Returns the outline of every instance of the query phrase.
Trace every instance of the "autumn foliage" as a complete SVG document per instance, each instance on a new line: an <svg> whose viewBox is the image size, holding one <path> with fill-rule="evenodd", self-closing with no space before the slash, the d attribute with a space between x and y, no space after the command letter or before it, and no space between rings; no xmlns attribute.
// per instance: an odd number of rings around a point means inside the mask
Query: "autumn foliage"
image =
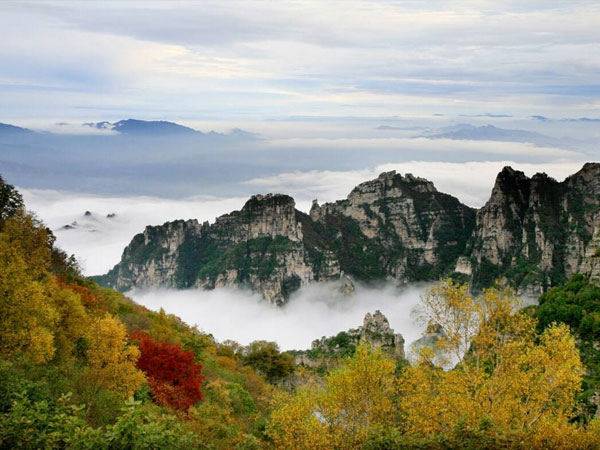
<svg viewBox="0 0 600 450"><path fill-rule="evenodd" d="M132 338L138 342L141 355L137 363L138 368L146 374L154 398L157 403L164 406L168 406L181 410L186 410L202 399L201 385L204 379L201 373L202 366L196 362L192 352L182 350L179 346L166 342L157 342L146 333L138 332L133 334Z"/></svg>

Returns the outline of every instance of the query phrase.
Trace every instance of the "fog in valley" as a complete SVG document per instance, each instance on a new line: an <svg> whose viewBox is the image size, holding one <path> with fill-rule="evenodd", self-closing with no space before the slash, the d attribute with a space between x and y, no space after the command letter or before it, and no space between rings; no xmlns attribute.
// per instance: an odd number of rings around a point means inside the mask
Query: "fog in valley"
<svg viewBox="0 0 600 450"><path fill-rule="evenodd" d="M242 344L257 340L276 341L283 350L308 349L312 341L323 336L330 336L362 325L365 314L379 309L388 319L392 328L404 336L407 350L409 344L420 337L423 326L417 323L413 311L426 288L427 284L416 284L399 288L390 283L378 288L368 287L357 284L354 295L344 295L338 291L339 285L333 282L305 286L295 293L284 307L277 307L262 299L260 295L237 289L219 289L210 291L196 290L135 290L126 294L137 302L153 310L164 308L166 312L177 315L187 323L214 335L217 340L232 339Z"/></svg>

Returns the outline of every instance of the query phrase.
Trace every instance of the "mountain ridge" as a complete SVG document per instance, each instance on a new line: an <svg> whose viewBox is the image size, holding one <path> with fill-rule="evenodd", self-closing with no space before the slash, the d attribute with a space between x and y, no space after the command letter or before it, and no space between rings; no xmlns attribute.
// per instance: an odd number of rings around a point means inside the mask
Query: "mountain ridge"
<svg viewBox="0 0 600 450"><path fill-rule="evenodd" d="M438 191L431 181L408 174L404 176L393 171L356 186L345 199L321 205L315 200L309 214L296 210L294 199L284 194L253 195L240 210L218 217L213 224L179 220L152 227L135 236L124 252L120 262L108 273L97 278L101 283L124 290L136 287L213 288L227 286L246 286L274 303L282 304L302 285L315 282L350 279L368 283L388 280L400 283L431 280L444 276L453 276L470 282L475 290L492 285L495 280L512 285L524 293L535 295L564 280L577 271L584 271L597 278L600 273L600 262L596 256L600 243L600 163L588 163L579 171L561 183L541 173L530 178L507 166L499 173L489 201L479 210L464 205L456 198ZM552 226L553 219L562 226Z"/></svg>

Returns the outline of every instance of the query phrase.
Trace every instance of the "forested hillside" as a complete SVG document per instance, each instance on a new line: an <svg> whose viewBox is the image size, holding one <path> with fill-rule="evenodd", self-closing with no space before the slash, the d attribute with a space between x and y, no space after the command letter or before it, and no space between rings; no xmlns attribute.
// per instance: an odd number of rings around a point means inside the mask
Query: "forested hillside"
<svg viewBox="0 0 600 450"><path fill-rule="evenodd" d="M24 208L19 192L1 181L0 185L0 448L45 449L529 449L600 449L600 422L597 411L599 334L600 290L578 275L565 285L548 291L540 300L540 306L518 311L516 294L508 288L490 288L475 298L465 286L446 280L428 291L422 300L422 320L440 326L445 337L437 341L437 348L423 347L413 365L395 360L366 342L355 344L324 371L294 365L291 355L280 352L275 343L257 341L245 347L231 341L220 342L163 311L152 312L111 289L102 288L79 273L76 261L54 246L53 234Z"/></svg>

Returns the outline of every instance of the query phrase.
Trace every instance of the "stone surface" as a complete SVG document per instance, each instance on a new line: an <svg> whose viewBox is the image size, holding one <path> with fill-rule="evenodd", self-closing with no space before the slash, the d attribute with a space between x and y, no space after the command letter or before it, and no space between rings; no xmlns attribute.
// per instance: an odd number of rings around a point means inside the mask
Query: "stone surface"
<svg viewBox="0 0 600 450"><path fill-rule="evenodd" d="M477 287L489 286L495 279L504 279L524 293L538 295L550 286L561 283L577 272L597 276L598 266L593 257L599 244L600 222L600 163L587 163L580 171L560 183L545 174L537 174L531 178L509 167L504 168L498 176L489 201L477 213L476 226L467 248L473 268L473 284Z"/></svg>
<svg viewBox="0 0 600 450"><path fill-rule="evenodd" d="M297 352L295 357L296 363L311 367L326 366L335 362L339 358L353 354L357 345L361 343L366 344L375 349L379 349L390 357L400 361L405 359L404 342L403 336L391 329L387 318L377 309L373 314L367 313L364 318L363 325L337 334L331 337L323 337L312 342L310 350Z"/></svg>
<svg viewBox="0 0 600 450"><path fill-rule="evenodd" d="M354 188L345 200L320 205L315 199L308 215L298 211L292 198L281 194L258 195L251 197L241 210L218 217L213 224L179 220L149 227L135 237L124 251L120 262L106 275L97 278L99 282L123 290L135 287L213 288L231 286L247 287L275 304L282 304L303 284L338 279L341 291L350 294L356 281L367 282L391 280L399 284L455 275L470 283L474 291L493 284L497 280L512 285L525 295L536 296L552 285L561 283L575 272L582 272L600 283L600 164L588 163L579 171L561 183L541 173L529 178L507 166L498 175L489 201L478 211L462 204L454 197L439 192L430 181L412 175L387 172Z"/></svg>

